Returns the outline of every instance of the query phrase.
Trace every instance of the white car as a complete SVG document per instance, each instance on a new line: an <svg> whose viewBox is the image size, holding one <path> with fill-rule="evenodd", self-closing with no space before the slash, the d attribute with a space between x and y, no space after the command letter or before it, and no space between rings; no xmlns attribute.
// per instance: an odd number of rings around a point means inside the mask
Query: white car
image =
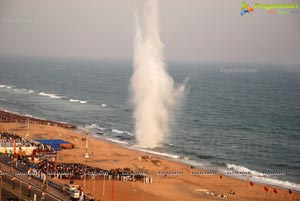
<svg viewBox="0 0 300 201"><path fill-rule="evenodd" d="M63 187L63 191L69 194L72 192L70 191L77 190L78 190L79 186L80 185L70 184L64 184Z"/></svg>
<svg viewBox="0 0 300 201"><path fill-rule="evenodd" d="M80 198L80 191L76 189L74 190L70 190L70 197L73 198Z"/></svg>

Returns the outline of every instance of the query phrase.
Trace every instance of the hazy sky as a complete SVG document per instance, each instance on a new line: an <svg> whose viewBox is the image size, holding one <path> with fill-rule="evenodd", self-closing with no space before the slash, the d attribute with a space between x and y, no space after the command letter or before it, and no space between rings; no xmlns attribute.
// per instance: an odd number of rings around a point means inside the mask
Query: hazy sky
<svg viewBox="0 0 300 201"><path fill-rule="evenodd" d="M133 50L134 26L133 12L137 8L141 13L143 0L0 0L0 55L9 55L59 57L72 57L106 59L131 59ZM297 14L269 14L264 10L256 10L252 13L240 17L241 0L160 0L161 37L165 47L165 55L168 60L190 60L220 62L279 62L300 63L300 8ZM251 6L255 3L275 3L279 1L273 0L248 0ZM300 0L287 0L279 2L293 2L300 4Z"/></svg>

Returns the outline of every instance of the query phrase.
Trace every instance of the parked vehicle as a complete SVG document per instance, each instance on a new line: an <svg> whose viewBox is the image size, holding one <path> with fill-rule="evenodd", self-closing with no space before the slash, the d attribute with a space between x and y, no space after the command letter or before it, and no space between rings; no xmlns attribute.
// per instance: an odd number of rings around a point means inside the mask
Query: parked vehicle
<svg viewBox="0 0 300 201"><path fill-rule="evenodd" d="M63 187L63 192L65 192L70 195L73 190L78 190L79 186L80 185L70 184L64 184Z"/></svg>
<svg viewBox="0 0 300 201"><path fill-rule="evenodd" d="M75 190L71 190L70 193L70 197L73 198L80 198L80 191L76 189Z"/></svg>

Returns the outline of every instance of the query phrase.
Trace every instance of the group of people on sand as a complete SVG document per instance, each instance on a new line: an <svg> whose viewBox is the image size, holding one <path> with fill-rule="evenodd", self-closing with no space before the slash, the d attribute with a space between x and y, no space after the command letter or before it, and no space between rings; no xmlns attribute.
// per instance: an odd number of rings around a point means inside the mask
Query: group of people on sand
<svg viewBox="0 0 300 201"><path fill-rule="evenodd" d="M65 123L58 122L41 119L29 116L24 116L17 114L5 111L1 111L0 109L0 123L13 123L17 122L18 123L23 123L38 124L56 126L66 128L75 129L76 127L77 126Z"/></svg>
<svg viewBox="0 0 300 201"><path fill-rule="evenodd" d="M4 132L0 132L0 146L3 147L16 147L16 149L20 149L22 147L35 147L35 150L33 154L40 152L49 152L53 151L52 147L49 145L45 145L39 142L32 140L27 139L19 136L14 133ZM15 142L15 146L14 144Z"/></svg>
<svg viewBox="0 0 300 201"><path fill-rule="evenodd" d="M30 156L24 156L20 154L13 153L14 151L10 149L10 151L3 154L8 158L15 158L16 160L15 164L23 164L27 166L26 171L30 168L42 173L47 173L52 177L56 177L62 179L83 179L84 176L89 177L101 176L105 175L112 179L127 180L123 178L126 174L127 176L131 174L130 168L111 170L106 170L96 167L88 166L83 164L77 163L57 163L54 159L45 158L44 155L50 153L55 153L51 146L33 140L29 140L25 138L21 137L14 133L4 132L0 132L0 144L4 147L15 147L16 150L22 147L33 147L35 148Z"/></svg>

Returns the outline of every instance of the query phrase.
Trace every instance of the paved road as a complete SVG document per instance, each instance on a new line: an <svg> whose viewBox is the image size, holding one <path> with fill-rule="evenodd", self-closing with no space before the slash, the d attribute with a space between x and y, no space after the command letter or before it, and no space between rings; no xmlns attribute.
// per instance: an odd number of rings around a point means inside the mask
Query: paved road
<svg viewBox="0 0 300 201"><path fill-rule="evenodd" d="M24 200L33 200L34 196L35 193L36 195L36 201L40 201L42 197L42 193L41 182L35 179L31 179L29 180L27 175L16 175L15 179L12 178L14 178L12 173L11 172L11 168L5 164L1 163L2 177L2 195L6 197L5 199L3 198L0 200L4 200L10 196L17 197L17 198L21 197L23 201ZM62 192L57 189L52 187L53 186L48 186L48 190L45 191L44 200L47 201L62 201L69 200L69 197L64 196ZM28 187L30 186L32 187L29 191Z"/></svg>
<svg viewBox="0 0 300 201"><path fill-rule="evenodd" d="M4 201L15 201L19 200L19 199L16 193L15 193L11 190L4 187L3 189L2 187L2 195L1 200ZM24 201L23 199L22 201Z"/></svg>

